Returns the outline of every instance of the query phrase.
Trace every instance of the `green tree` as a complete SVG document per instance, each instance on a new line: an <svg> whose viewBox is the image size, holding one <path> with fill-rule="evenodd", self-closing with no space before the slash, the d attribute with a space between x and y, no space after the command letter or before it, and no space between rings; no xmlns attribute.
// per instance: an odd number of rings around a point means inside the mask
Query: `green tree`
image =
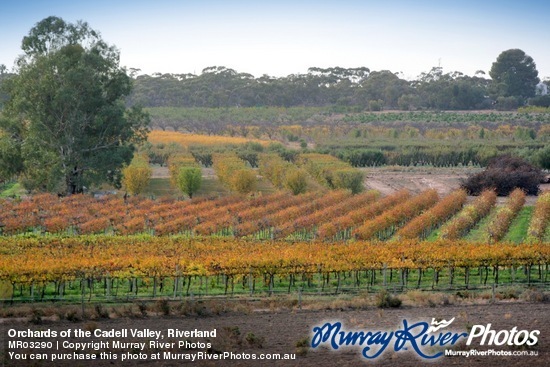
<svg viewBox="0 0 550 367"><path fill-rule="evenodd" d="M23 130L18 139L24 164L23 173L25 187L69 194L82 192L87 185L109 181L118 185L122 166L131 162L135 144L145 141L149 116L137 107L126 110L124 99L131 91L131 80L124 68L119 67L119 53L116 48L105 43L97 32L91 29L86 22L68 23L57 17L49 17L36 24L22 42L23 55L17 60L17 73L5 82L10 99L6 102L4 113L9 117L18 120Z"/></svg>
<svg viewBox="0 0 550 367"><path fill-rule="evenodd" d="M519 49L510 49L501 53L493 64L489 73L492 79L492 91L495 97L518 97L523 100L535 96L536 86L540 81L534 60L523 51Z"/></svg>
<svg viewBox="0 0 550 367"><path fill-rule="evenodd" d="M363 185L364 177L362 172L354 169L341 169L333 172L333 176L332 181L335 188L349 189L354 194L360 193L364 189Z"/></svg>
<svg viewBox="0 0 550 367"><path fill-rule="evenodd" d="M546 146L546 147L538 151L536 158L538 165L544 169L550 169L550 146Z"/></svg>
<svg viewBox="0 0 550 367"><path fill-rule="evenodd" d="M19 124L12 120L5 118L0 114L0 182L2 182L12 178L20 173L23 169L23 163L21 153L21 146L20 141L21 129Z"/></svg>
<svg viewBox="0 0 550 367"><path fill-rule="evenodd" d="M362 88L357 89L357 93L369 103L369 109L372 101L378 101L381 110L384 106L389 106L393 107L397 106L399 97L406 93L410 93L411 89L408 82L400 78L393 73L387 70L380 71L372 71L362 84ZM380 110L378 109L370 109L373 110Z"/></svg>
<svg viewBox="0 0 550 367"><path fill-rule="evenodd" d="M177 183L178 187L182 192L186 194L191 198L200 188L202 184L202 175L200 167L192 167L188 166L186 167L180 167L177 179Z"/></svg>
<svg viewBox="0 0 550 367"><path fill-rule="evenodd" d="M0 64L0 110L2 109L3 105L8 98L7 94L5 92L2 87L4 81L8 79L11 75L11 74L7 72L7 68L4 64Z"/></svg>
<svg viewBox="0 0 550 367"><path fill-rule="evenodd" d="M465 76L463 73L456 71L444 74L442 67L433 67L429 72L421 74L420 79L414 82L415 88L421 100L414 104L418 106L419 104L430 108L442 110L459 110L483 108L487 91L487 79L482 78L480 73L473 77ZM409 107L406 99L400 100L401 104L405 107Z"/></svg>

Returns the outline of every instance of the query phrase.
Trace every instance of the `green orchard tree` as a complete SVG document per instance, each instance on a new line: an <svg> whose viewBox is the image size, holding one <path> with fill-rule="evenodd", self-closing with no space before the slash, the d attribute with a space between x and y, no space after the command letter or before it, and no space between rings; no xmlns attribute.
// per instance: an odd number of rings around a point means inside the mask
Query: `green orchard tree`
<svg viewBox="0 0 550 367"><path fill-rule="evenodd" d="M18 137L18 141L24 165L22 172L23 183L29 189L53 191L64 194L81 193L87 185L110 181L116 186L120 184L120 169L131 161L135 145L145 140L148 129L149 116L137 107L126 109L124 99L131 91L131 79L119 64L119 51L102 40L99 34L82 21L72 25L57 17L49 17L36 24L22 42L23 55L17 60L17 73L6 81L9 98L5 105L4 114L18 121L22 130Z"/></svg>
<svg viewBox="0 0 550 367"><path fill-rule="evenodd" d="M200 167L185 166L180 168L177 178L177 183L178 187L182 192L186 194L191 198L200 188L202 184L202 175Z"/></svg>
<svg viewBox="0 0 550 367"><path fill-rule="evenodd" d="M534 60L523 51L519 49L510 49L501 53L493 64L489 73L492 79L492 90L495 97L516 97L523 101L528 98L535 96L536 86L540 81Z"/></svg>

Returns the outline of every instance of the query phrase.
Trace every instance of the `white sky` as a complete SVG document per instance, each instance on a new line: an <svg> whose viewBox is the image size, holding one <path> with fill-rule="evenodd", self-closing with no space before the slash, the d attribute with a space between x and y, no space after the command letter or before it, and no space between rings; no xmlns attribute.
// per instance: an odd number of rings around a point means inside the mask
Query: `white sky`
<svg viewBox="0 0 550 367"><path fill-rule="evenodd" d="M412 79L440 63L445 72L459 71L472 75L478 70L488 71L500 52L512 48L519 48L535 59L540 78L550 77L550 26L550 0L426 1L386 0L296 1L164 1L66 1L8 1L0 0L0 63L10 68L20 51L20 42L34 24L52 14L71 22L82 19L101 32L104 39L121 50L121 65L142 69L142 73L200 73L203 68L215 65L224 66L255 75L283 76L294 73L305 73L309 67L354 67L365 66L373 70L386 69L402 73L405 78Z"/></svg>

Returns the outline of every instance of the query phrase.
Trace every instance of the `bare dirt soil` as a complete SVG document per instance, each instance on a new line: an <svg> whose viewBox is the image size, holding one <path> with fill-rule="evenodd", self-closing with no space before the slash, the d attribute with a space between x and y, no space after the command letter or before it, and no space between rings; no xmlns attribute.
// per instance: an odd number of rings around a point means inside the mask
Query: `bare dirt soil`
<svg viewBox="0 0 550 367"><path fill-rule="evenodd" d="M460 186L460 176L456 176L444 174L426 176L417 174L405 173L380 173L369 174L366 179L366 187L372 189L379 191L384 195L388 195L401 189L407 189L412 192L416 193L428 189L435 189L439 194L444 195L449 193Z"/></svg>
<svg viewBox="0 0 550 367"><path fill-rule="evenodd" d="M462 181L472 174L477 172L481 169L469 168L433 168L415 167L411 168L405 167L383 167L365 169L366 176L365 181L365 187L379 191L383 196L388 195L402 189L407 189L413 193L417 193L427 189L435 189L442 196L446 195L460 187ZM537 197L527 197L526 205L534 205ZM550 190L550 184L540 184L541 191ZM503 197L501 201L505 201Z"/></svg>
<svg viewBox="0 0 550 367"><path fill-rule="evenodd" d="M10 320L1 323L1 346L6 346L6 329L15 327L22 328L61 330L71 328L90 329L98 328L105 330L131 328L144 328L166 331L169 327L184 330L208 330L217 329L217 337L210 339L214 353L223 351L258 355L262 353L291 353L302 352L293 360L280 361L236 360L214 361L133 361L124 363L117 361L70 362L66 363L38 362L15 364L9 361L3 365L56 366L60 365L81 366L143 366L147 365L162 366L314 366L324 367L341 366L507 366L550 366L550 333L546 330L550 322L549 303L528 303L515 301L491 304L457 305L430 307L404 307L397 309L380 309L372 307L362 310L333 310L319 311L290 309L282 311L257 310L248 314L229 314L205 317L178 317L174 316L137 318L124 318L73 323L67 321L47 323L37 326ZM455 318L451 330L455 332L466 332L475 324L490 324L492 330L510 330L515 327L519 330L540 330L539 341L533 350L538 351L538 356L509 356L443 357L431 362L421 359L412 351L395 352L391 346L378 359L367 361L361 355L361 347L344 347L336 351L323 347L299 350L296 345L311 335L313 326L320 326L329 321L340 321L348 330L381 331L400 328L404 319L413 322L423 321L430 322L432 318L449 320ZM480 350L522 350L511 346L494 347L480 346L478 342L473 348ZM463 342L453 348L457 350L470 350ZM253 334L252 342L247 341L249 332ZM204 339L187 339L193 341L207 341ZM183 351L175 349L175 354Z"/></svg>

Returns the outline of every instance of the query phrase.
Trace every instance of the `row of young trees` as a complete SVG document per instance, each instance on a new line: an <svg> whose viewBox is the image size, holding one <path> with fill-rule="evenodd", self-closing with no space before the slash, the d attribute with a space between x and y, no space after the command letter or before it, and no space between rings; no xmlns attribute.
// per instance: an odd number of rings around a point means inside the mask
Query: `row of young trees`
<svg viewBox="0 0 550 367"><path fill-rule="evenodd" d="M305 193L308 187L308 175L304 170L299 168L294 164L281 158L279 155L272 153L264 153L259 156L259 173L268 180L278 189L287 189L295 195Z"/></svg>
<svg viewBox="0 0 550 367"><path fill-rule="evenodd" d="M550 192L546 192L540 196L536 203L528 231L528 241L533 242L542 242L549 230L550 216Z"/></svg>
<svg viewBox="0 0 550 367"><path fill-rule="evenodd" d="M490 243L493 242L500 241L506 234L513 220L518 214L525 204L525 193L522 189L518 188L509 194L508 200L505 206L499 208L491 219L487 231L487 238Z"/></svg>
<svg viewBox="0 0 550 367"><path fill-rule="evenodd" d="M222 153L205 153L201 155L203 159L208 154L208 161L212 161L215 171L223 185L231 191L243 194L249 193L255 190L257 183L256 172L250 168L258 166L258 173L271 182L276 189L285 189L296 195L304 193L312 183L312 178L308 172L314 175L319 182L330 189L350 189L354 194L362 191L362 173L330 155L312 154L293 155L288 158L297 161L300 167L290 161L285 160L278 153L260 153L264 149L260 146L260 151L250 151L245 148L233 150L232 148ZM122 170L123 176L122 181L124 189L131 195L137 195L143 192L148 185L152 174L152 169L149 164L148 155L155 159L159 159L160 155L169 168L171 185L179 190L190 198L202 187L202 170L197 157L193 154L182 151L181 147L177 149L159 149L157 145L149 144L142 154L137 154L129 165Z"/></svg>
<svg viewBox="0 0 550 367"><path fill-rule="evenodd" d="M416 217L409 222L396 233L398 239L412 239L417 238L424 239L435 229L444 223L461 209L466 202L467 198L467 193L463 190L456 190L442 199L435 205L420 215Z"/></svg>
<svg viewBox="0 0 550 367"><path fill-rule="evenodd" d="M391 209L386 211L374 218L366 221L361 225L354 229L353 233L355 237L364 240L376 239L383 240L390 238L397 230L401 226L412 218L416 217L439 201L439 196L435 190L431 189L423 192L405 201Z"/></svg>
<svg viewBox="0 0 550 367"><path fill-rule="evenodd" d="M162 157L164 161L168 166L170 174L170 184L184 194L191 198L201 188L202 182L202 170L200 166L192 155L184 153L178 148L174 153L167 154ZM150 180L152 176L153 170L150 164L149 155L155 159L159 159L160 154L156 153L160 150L153 150L154 146L150 145L144 154L136 154L131 163L122 169L122 188L130 195L138 195L143 193L150 184ZM155 153L151 154L152 150Z"/></svg>
<svg viewBox="0 0 550 367"><path fill-rule="evenodd" d="M364 176L362 172L352 167L347 163L327 154L309 153L299 154L299 156L296 161L298 165L303 168L316 180L322 185L332 189L347 189L356 194L363 190L363 184Z"/></svg>
<svg viewBox="0 0 550 367"><path fill-rule="evenodd" d="M483 217L487 216L496 203L497 196L494 190L490 189L484 191L470 204L466 206L454 217L443 226L440 233L440 237L446 239L458 239L462 237L480 221Z"/></svg>

